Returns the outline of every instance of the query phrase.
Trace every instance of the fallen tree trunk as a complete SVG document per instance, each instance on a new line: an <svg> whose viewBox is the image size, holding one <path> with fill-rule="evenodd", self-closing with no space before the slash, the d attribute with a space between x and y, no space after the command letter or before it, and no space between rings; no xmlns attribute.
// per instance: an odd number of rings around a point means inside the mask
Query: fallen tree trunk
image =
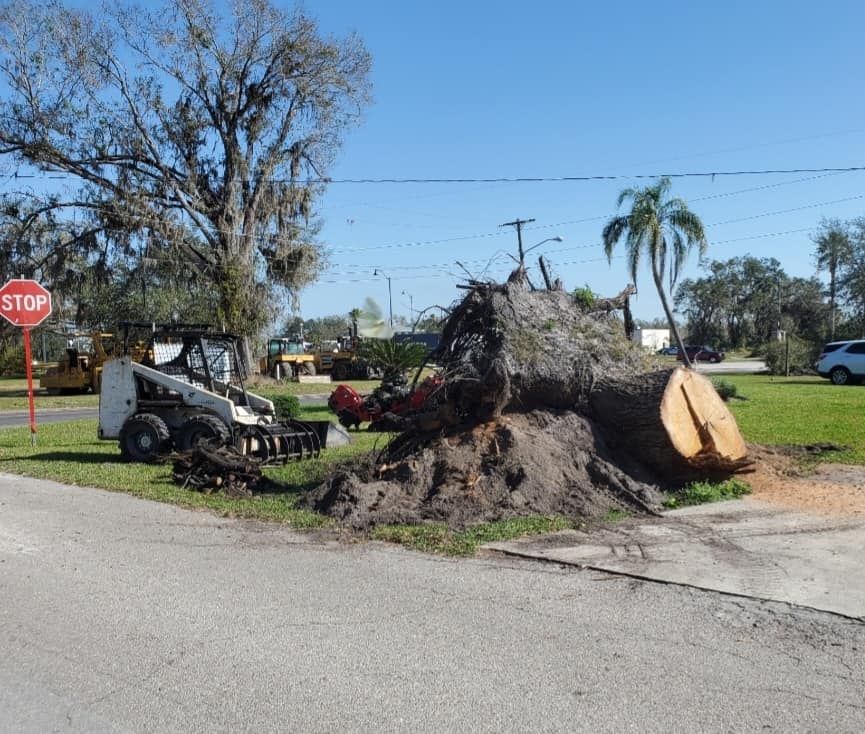
<svg viewBox="0 0 865 734"><path fill-rule="evenodd" d="M602 378L596 382L590 396L590 404L593 416L607 431L613 442L644 463L669 475L693 475L694 470L707 473L727 473L740 470L749 464L746 446L735 420L710 381L692 370L678 368L646 373L635 376Z"/></svg>

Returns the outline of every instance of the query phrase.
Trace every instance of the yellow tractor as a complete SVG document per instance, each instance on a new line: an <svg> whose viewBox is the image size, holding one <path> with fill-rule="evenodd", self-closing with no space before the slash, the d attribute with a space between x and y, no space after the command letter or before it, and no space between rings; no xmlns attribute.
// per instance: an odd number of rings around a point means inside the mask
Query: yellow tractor
<svg viewBox="0 0 865 734"><path fill-rule="evenodd" d="M288 379L302 375L316 375L315 356L306 352L302 341L296 338L286 337L277 337L269 339L267 355L259 360L259 367L262 374L266 374L278 380Z"/></svg>
<svg viewBox="0 0 865 734"><path fill-rule="evenodd" d="M84 393L88 391L99 393L101 385L102 366L107 360L121 355L120 345L112 333L95 332L90 334L67 335L66 357L57 363L57 366L48 368L40 378L40 387L46 389L50 394L71 393Z"/></svg>

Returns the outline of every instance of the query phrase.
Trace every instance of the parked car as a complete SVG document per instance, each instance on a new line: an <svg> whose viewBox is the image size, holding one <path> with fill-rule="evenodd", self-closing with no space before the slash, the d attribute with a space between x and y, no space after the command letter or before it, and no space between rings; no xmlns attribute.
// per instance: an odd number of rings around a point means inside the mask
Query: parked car
<svg viewBox="0 0 865 734"><path fill-rule="evenodd" d="M852 384L865 378L865 340L849 340L832 342L825 344L815 365L816 372L822 377L830 379L833 384L840 385Z"/></svg>
<svg viewBox="0 0 865 734"><path fill-rule="evenodd" d="M677 346L668 346L661 349L656 352L660 355L669 356L676 356L679 354L679 350Z"/></svg>
<svg viewBox="0 0 865 734"><path fill-rule="evenodd" d="M691 361L701 361L713 363L718 363L724 360L725 356L725 352L717 351L708 346L693 346L685 345L685 351ZM684 361L682 355L677 353L677 357L680 361Z"/></svg>

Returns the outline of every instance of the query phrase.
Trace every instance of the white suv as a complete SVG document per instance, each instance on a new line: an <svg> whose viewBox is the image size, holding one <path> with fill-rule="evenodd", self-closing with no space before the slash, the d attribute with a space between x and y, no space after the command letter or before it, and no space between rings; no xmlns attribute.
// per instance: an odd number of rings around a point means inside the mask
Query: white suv
<svg viewBox="0 0 865 734"><path fill-rule="evenodd" d="M821 377L828 378L836 385L844 385L851 384L865 377L865 339L857 340L832 342L825 345L815 365L815 369Z"/></svg>

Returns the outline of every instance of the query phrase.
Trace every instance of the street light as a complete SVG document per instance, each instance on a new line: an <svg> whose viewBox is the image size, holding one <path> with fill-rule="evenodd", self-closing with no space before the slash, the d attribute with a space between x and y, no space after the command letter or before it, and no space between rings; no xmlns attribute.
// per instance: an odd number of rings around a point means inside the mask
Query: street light
<svg viewBox="0 0 865 734"><path fill-rule="evenodd" d="M378 269L374 269L374 276L379 276L386 278L388 284L389 306L389 323L392 328L393 326L392 296L391 283L391 277L387 275L382 271Z"/></svg>
<svg viewBox="0 0 865 734"><path fill-rule="evenodd" d="M564 241L564 238L561 236L555 236L550 238L545 239L538 243L530 247L524 251L524 255L540 246L541 245L551 241L560 242Z"/></svg>
<svg viewBox="0 0 865 734"><path fill-rule="evenodd" d="M408 293L408 292L404 290L400 293L403 295L407 295L410 300L410 318L412 325L411 329L414 333L414 318L413 299L412 294Z"/></svg>

